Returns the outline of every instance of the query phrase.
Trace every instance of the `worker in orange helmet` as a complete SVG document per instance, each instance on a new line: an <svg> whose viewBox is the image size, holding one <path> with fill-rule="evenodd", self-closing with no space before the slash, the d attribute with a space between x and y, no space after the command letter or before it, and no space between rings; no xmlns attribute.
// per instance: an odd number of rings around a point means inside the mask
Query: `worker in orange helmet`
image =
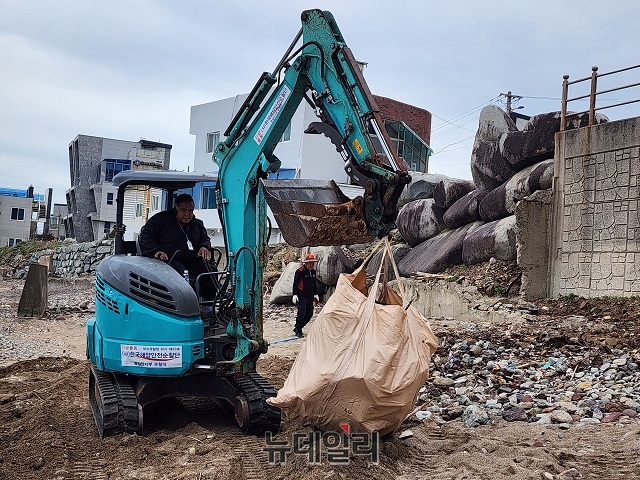
<svg viewBox="0 0 640 480"><path fill-rule="evenodd" d="M319 304L319 297L316 292L316 273L315 268L316 264L319 260L317 256L312 253L307 253L303 259L303 263L296 271L294 276L292 301L297 307L297 313L294 331L295 335L300 338L304 337L302 330L312 318L314 310L314 305Z"/></svg>

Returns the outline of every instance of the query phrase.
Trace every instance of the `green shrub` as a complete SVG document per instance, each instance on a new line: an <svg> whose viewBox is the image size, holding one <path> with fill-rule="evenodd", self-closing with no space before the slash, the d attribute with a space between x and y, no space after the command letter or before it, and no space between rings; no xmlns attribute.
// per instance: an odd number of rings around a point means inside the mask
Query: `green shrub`
<svg viewBox="0 0 640 480"><path fill-rule="evenodd" d="M33 253L48 249L54 248L58 242L57 240L48 241L34 240L19 242L18 245L9 247L0 247L0 265L10 265L14 267L17 267L26 262Z"/></svg>

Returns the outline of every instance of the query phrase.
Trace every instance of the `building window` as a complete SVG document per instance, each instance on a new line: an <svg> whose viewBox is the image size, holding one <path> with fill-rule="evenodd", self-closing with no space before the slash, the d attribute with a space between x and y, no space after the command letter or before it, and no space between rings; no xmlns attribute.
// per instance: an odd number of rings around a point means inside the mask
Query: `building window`
<svg viewBox="0 0 640 480"><path fill-rule="evenodd" d="M58 217L54 216L50 217L50 227L53 228L57 228L59 222Z"/></svg>
<svg viewBox="0 0 640 480"><path fill-rule="evenodd" d="M202 194L201 209L215 209L217 205L216 202L215 186L203 186L202 189Z"/></svg>
<svg viewBox="0 0 640 480"><path fill-rule="evenodd" d="M25 210L22 208L12 207L11 212L11 219L14 220L24 220L24 216Z"/></svg>
<svg viewBox="0 0 640 480"><path fill-rule="evenodd" d="M159 210L159 205L160 199L159 195L153 195L152 198L152 210L155 211Z"/></svg>
<svg viewBox="0 0 640 480"><path fill-rule="evenodd" d="M127 171L131 169L131 160L109 159L105 159L105 181L110 182L112 181L114 176L122 171Z"/></svg>
<svg viewBox="0 0 640 480"><path fill-rule="evenodd" d="M207 137L206 139L207 143L206 148L206 153L213 153L215 149L215 148L220 141L220 133L219 131L217 132L207 133Z"/></svg>
<svg viewBox="0 0 640 480"><path fill-rule="evenodd" d="M8 241L8 246L16 246L23 240L16 238L9 238Z"/></svg>
<svg viewBox="0 0 640 480"><path fill-rule="evenodd" d="M110 233L111 229L111 222L104 222L104 227L103 232L106 233Z"/></svg>
<svg viewBox="0 0 640 480"><path fill-rule="evenodd" d="M280 168L275 172L269 173L268 176L269 179L295 179L297 173L295 168Z"/></svg>
<svg viewBox="0 0 640 480"><path fill-rule="evenodd" d="M107 204L109 205L113 205L114 195L113 193L107 193Z"/></svg>
<svg viewBox="0 0 640 480"><path fill-rule="evenodd" d="M143 204L141 203L137 203L135 206L135 216L138 217L142 217L143 213Z"/></svg>
<svg viewBox="0 0 640 480"><path fill-rule="evenodd" d="M291 123L289 123L285 129L282 136L280 140L280 142L290 141L291 137Z"/></svg>

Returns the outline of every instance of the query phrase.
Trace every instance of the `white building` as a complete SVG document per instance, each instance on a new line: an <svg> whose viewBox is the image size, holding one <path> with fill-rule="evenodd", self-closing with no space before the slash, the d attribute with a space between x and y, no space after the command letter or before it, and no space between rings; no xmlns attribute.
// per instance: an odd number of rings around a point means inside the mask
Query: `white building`
<svg viewBox="0 0 640 480"><path fill-rule="evenodd" d="M52 189L48 189L46 194L35 194L32 186L26 189L20 189L5 187L0 187L0 247L16 245L31 238L35 235L42 235L45 231L45 224L49 214L50 203L52 195Z"/></svg>
<svg viewBox="0 0 640 480"><path fill-rule="evenodd" d="M309 124L319 120L307 102L301 102L274 153L281 162L278 178L299 178L336 181L347 196L355 197L361 189L357 186L348 186L349 178L344 169L344 162L329 139L323 135L303 133ZM381 115L396 149L412 169L426 172L428 168L428 157L431 151L427 142L430 134L431 114L426 110L382 97L375 97L381 110ZM248 96L245 94L191 107L190 132L195 137L194 171L201 173L217 173L217 166L212 159L216 145L225 138L223 134ZM193 193L197 217L203 220L211 234L214 245L220 246L224 244L221 232L212 184L196 189ZM282 241L276 222L271 216L272 229L271 242ZM428 132L420 137L415 131ZM410 162L406 155L411 155ZM408 126L413 123L414 129ZM416 154L416 144L419 150Z"/></svg>

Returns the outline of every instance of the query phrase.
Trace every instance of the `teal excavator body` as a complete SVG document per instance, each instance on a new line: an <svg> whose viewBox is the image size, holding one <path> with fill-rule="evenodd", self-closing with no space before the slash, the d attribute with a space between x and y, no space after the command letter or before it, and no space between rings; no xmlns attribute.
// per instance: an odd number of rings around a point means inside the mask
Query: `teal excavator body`
<svg viewBox="0 0 640 480"><path fill-rule="evenodd" d="M126 189L153 186L171 192L197 182L197 175L177 172L122 172L113 179L119 186L115 255L102 261L96 276L96 316L87 325L87 351L92 364L90 379L90 402L101 437L124 431L142 431L144 407L166 397L204 396L212 399L236 419L242 431L253 434L279 430L280 412L265 402L276 390L256 372L256 360L269 347L263 336L262 276L266 265L269 230L267 204L272 211L286 242L294 246L336 245L362 243L387 234L395 225L397 199L409 179L406 167L391 146L374 101L356 61L329 11L309 10L302 13L302 28L273 72L263 74L225 132L225 139L216 146L213 159L219 168L216 187L217 203L225 240L226 263L221 271L214 270L204 278L192 279L195 289L167 264L139 256L135 248L123 241L124 227L122 212ZM363 195L349 200L334 183L309 180L269 180L267 175L277 171L281 163L272 152L302 101L310 103L319 118L308 127L307 132L325 134L334 145L352 182L363 187ZM216 281L217 293L213 302L199 299L199 284L203 281ZM371 140L374 134L382 147L382 153L377 153Z"/></svg>

